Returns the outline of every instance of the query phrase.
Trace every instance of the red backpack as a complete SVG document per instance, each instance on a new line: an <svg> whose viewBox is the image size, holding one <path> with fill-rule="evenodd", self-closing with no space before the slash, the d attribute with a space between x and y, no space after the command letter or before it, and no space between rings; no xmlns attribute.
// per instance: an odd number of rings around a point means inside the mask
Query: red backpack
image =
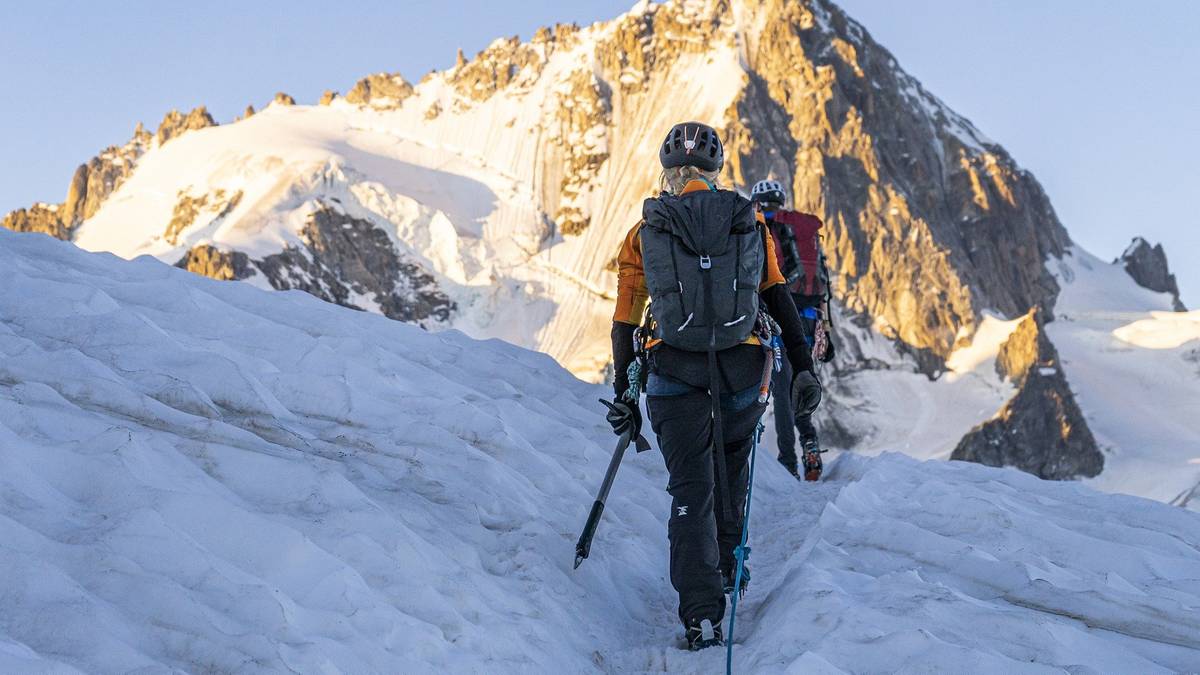
<svg viewBox="0 0 1200 675"><path fill-rule="evenodd" d="M779 210L765 215L772 234L776 240L775 252L782 272L789 281L789 289L792 293L801 295L827 297L829 285L829 278L820 244L820 233L823 223L817 216L793 211Z"/></svg>

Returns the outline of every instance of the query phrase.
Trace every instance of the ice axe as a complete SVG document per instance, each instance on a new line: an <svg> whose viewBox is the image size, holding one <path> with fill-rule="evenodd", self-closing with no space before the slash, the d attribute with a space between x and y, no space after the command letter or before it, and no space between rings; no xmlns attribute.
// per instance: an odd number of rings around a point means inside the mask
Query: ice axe
<svg viewBox="0 0 1200 675"><path fill-rule="evenodd" d="M606 501L621 461L626 450L631 441L632 429L628 429L620 435L602 483L593 504L584 528L576 545L575 570L589 556L591 544L604 509ZM636 439L636 446L638 453L647 450L651 447L644 437L639 434Z"/></svg>

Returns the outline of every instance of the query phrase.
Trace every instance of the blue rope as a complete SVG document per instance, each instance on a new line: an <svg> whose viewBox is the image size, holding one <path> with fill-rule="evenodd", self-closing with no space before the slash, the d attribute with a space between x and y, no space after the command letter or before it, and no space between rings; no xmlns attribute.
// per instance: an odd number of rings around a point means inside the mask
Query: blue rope
<svg viewBox="0 0 1200 675"><path fill-rule="evenodd" d="M744 508L744 519L740 541L734 552L737 566L733 590L731 594L731 607L729 629L726 639L727 650L726 669L726 675L732 675L732 664L734 631L738 598L741 594L741 582L743 575L745 561L749 556L751 549L747 544L756 452L757 446L764 428L760 420L755 432L750 457L750 468L746 502Z"/></svg>

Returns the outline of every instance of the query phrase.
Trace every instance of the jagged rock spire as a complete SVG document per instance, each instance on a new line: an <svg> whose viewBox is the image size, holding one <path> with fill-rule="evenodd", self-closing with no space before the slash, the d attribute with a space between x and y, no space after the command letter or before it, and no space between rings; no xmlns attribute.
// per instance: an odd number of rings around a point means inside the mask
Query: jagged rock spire
<svg viewBox="0 0 1200 675"><path fill-rule="evenodd" d="M1127 273L1142 287L1160 293L1167 293L1172 295L1174 311L1187 311L1181 299L1176 277L1170 271L1164 248L1161 244L1152 245L1145 239L1139 236L1134 238L1122 255L1114 263L1122 264Z"/></svg>

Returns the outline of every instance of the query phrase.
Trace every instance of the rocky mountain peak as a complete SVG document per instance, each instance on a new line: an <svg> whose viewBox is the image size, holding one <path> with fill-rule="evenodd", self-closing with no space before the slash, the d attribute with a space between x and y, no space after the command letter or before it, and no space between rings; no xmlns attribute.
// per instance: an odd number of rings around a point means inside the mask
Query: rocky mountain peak
<svg viewBox="0 0 1200 675"><path fill-rule="evenodd" d="M540 75L549 57L555 50L558 42L555 34L546 30L541 41L524 43L516 36L498 39L479 53L473 61L465 61L460 48L455 68L447 73L448 78L460 95L471 101L482 101L488 99L498 91L511 85L519 87L532 85Z"/></svg>
<svg viewBox="0 0 1200 675"><path fill-rule="evenodd" d="M743 58L751 69L748 84L728 115L729 177L741 185L771 175L789 185L797 208L821 215L827 226L825 246L835 273L838 297L850 311L873 316L881 330L916 355L923 368L935 372L963 335L972 335L983 307L1020 317L1032 307L1052 307L1058 285L1045 268L1045 259L1061 256L1069 240L1039 184L1001 149L921 87L868 32L828 1L737 3L744 24L762 28L740 32Z"/></svg>
<svg viewBox="0 0 1200 675"><path fill-rule="evenodd" d="M198 106L185 115L174 109L168 112L159 126L155 136L157 143L161 145L189 131L215 126L218 125L204 106Z"/></svg>
<svg viewBox="0 0 1200 675"><path fill-rule="evenodd" d="M1156 292L1171 294L1175 311L1187 311L1181 299L1176 277L1170 271L1165 251L1161 244L1152 245L1143 237L1135 237L1121 256L1113 262L1121 264L1129 275L1142 287Z"/></svg>
<svg viewBox="0 0 1200 675"><path fill-rule="evenodd" d="M699 2L638 3L628 12L608 24L605 34L598 42L596 55L605 73L626 92L642 89L649 80L655 68L661 68L687 54L701 54L732 43L736 34L736 19L724 0Z"/></svg>
<svg viewBox="0 0 1200 675"><path fill-rule="evenodd" d="M72 175L64 202L56 205L39 204L27 209L19 209L7 215L0 225L10 230L43 233L61 239L70 239L75 228L83 221L95 214L103 203L135 169L141 156L155 144L160 145L189 131L214 126L215 122L204 106L199 106L185 115L174 109L166 114L156 133L148 132L142 123L138 122L129 141L120 146L110 146L78 167Z"/></svg>
<svg viewBox="0 0 1200 675"><path fill-rule="evenodd" d="M29 232L46 234L59 239L66 239L70 237L71 227L64 222L60 214L60 209L58 205L36 204L27 209L19 208L7 214L0 223L3 228L18 232Z"/></svg>
<svg viewBox="0 0 1200 675"><path fill-rule="evenodd" d="M351 103L386 109L399 107L402 102L413 94L414 90L413 86L398 73L376 73L359 80L345 96L345 100Z"/></svg>

